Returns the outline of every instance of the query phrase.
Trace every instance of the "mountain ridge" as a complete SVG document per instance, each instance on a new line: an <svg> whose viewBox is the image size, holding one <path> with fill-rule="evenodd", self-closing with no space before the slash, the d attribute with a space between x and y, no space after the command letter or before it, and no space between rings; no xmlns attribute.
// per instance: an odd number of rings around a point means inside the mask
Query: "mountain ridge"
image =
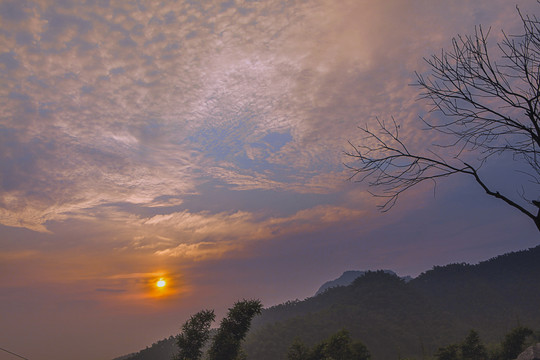
<svg viewBox="0 0 540 360"><path fill-rule="evenodd" d="M352 337L365 343L375 359L395 359L409 357L421 358L432 355L437 348L459 341L472 329L477 330L482 338L491 343L500 342L504 334L519 324L540 330L540 287L534 285L540 280L540 246L530 249L504 254L475 264L457 263L434 267L409 280L398 277L394 272L382 271L367 271L349 285L329 288L318 295L301 300L290 301L265 309L252 323L252 328L244 344L248 359L267 360L286 359L287 349L296 337L310 346L344 328L350 331ZM171 360L165 357L151 356L153 346L124 360ZM159 347L163 350L165 344L175 352L174 336L161 341Z"/></svg>
<svg viewBox="0 0 540 360"><path fill-rule="evenodd" d="M355 280L359 277L364 276L368 272L373 270L348 270L343 272L341 276L333 280L330 280L324 283L317 291L314 296L320 295L321 294L328 289L335 287L342 286L347 286L351 284ZM395 272L391 270L386 269L381 271L386 273L391 274L398 276ZM407 282L413 279L411 276L404 276L400 277Z"/></svg>

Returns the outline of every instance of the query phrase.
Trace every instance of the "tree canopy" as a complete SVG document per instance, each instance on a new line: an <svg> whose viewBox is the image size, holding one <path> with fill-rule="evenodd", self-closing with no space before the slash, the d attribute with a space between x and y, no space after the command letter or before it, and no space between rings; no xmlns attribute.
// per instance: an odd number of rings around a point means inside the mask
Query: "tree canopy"
<svg viewBox="0 0 540 360"><path fill-rule="evenodd" d="M445 347L439 348L435 356L437 360L512 360L516 359L521 352L525 349L525 345L527 338L533 335L533 331L527 327L518 326L505 336L504 341L498 346L489 351L482 342L479 335L475 330L471 330L465 339L460 343L451 344Z"/></svg>
<svg viewBox="0 0 540 360"><path fill-rule="evenodd" d="M241 360L244 356L241 350L241 344L247 333L250 327L251 322L254 316L261 313L262 305L259 300L243 300L237 302L230 308L226 317L222 319L220 326L213 338L212 343L208 351L208 360ZM210 336L210 327L215 318L214 310L203 310L190 317L182 326L182 333L175 338L180 352L175 356L174 360L199 360L203 353L203 348Z"/></svg>
<svg viewBox="0 0 540 360"><path fill-rule="evenodd" d="M221 322L220 326L209 351L209 360L236 360L240 352L241 342L245 337L250 327L251 322L254 316L261 313L262 305L259 300L244 300L235 303L226 316Z"/></svg>
<svg viewBox="0 0 540 360"><path fill-rule="evenodd" d="M199 360L203 353L202 349L209 337L211 324L215 318L214 310L203 310L190 317L190 318L182 327L182 333L176 337L176 342L179 348L179 353L175 358L175 360Z"/></svg>
<svg viewBox="0 0 540 360"><path fill-rule="evenodd" d="M287 355L287 360L368 360L371 358L371 354L365 345L359 341L353 341L350 336L349 331L342 329L328 338L317 344L311 349L306 346L297 338L289 348Z"/></svg>

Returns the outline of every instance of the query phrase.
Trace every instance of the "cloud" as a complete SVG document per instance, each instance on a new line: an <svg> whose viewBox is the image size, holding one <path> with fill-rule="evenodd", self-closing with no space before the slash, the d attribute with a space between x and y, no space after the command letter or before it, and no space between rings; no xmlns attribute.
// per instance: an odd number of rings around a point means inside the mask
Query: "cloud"
<svg viewBox="0 0 540 360"><path fill-rule="evenodd" d="M127 291L124 289L116 289L102 288L98 288L94 290L98 292L113 293L122 293Z"/></svg>
<svg viewBox="0 0 540 360"><path fill-rule="evenodd" d="M23 1L5 1L0 6L0 16L6 21L11 21L16 22L25 20L27 17L27 13L26 9L28 6L27 2Z"/></svg>
<svg viewBox="0 0 540 360"><path fill-rule="evenodd" d="M208 127L218 129L225 110L231 118L239 115L239 110L254 119L263 112L264 100L254 108L246 103L242 109L235 106L228 110L246 91L239 87L237 95L230 97L236 89L208 88L206 95L197 90L201 84L213 83L214 79L200 76L199 58L204 58L211 43L225 44L214 31L199 31L207 22L209 13L217 12L209 17L224 26L221 11L214 8L187 9L190 16L178 17L181 31L163 32L159 22L153 22L136 8L127 5L114 9L115 16L110 18L105 8L97 4L83 7L52 6L46 2L35 8L34 16L26 18L25 26L40 43L25 42L28 46L3 55L3 64L11 71L24 64L24 69L11 74L6 90L10 91L11 102L2 121L5 126L17 132L9 147L29 149L32 166L25 167L19 159L11 159L17 168L7 172L5 184L17 184L15 188L5 187L4 224L44 231L44 223L50 220L60 220L75 212L110 202L125 201L150 205L156 197L177 196L194 190L194 185L201 172L208 176L210 165L222 159L207 156L211 151L206 139ZM154 44L166 43L164 50L169 54L165 57L156 56L156 51L145 52L140 57L132 49L150 41ZM246 67L238 66L216 83L223 87ZM170 26L176 10L167 6L157 11ZM211 73L218 74L220 70L212 56L206 56ZM27 194L46 191L49 198L34 199ZM213 97L223 109L217 113L210 107ZM25 204L16 207L10 199L24 198ZM252 76L248 73L238 85L245 84ZM241 129L235 136L243 137L247 129ZM22 78L22 89L14 90ZM198 135L199 124L207 124ZM38 147L40 143L48 144L46 150ZM194 43L176 46L185 42L185 38ZM227 148L233 139L225 139ZM45 184L36 184L36 179L41 179ZM264 66L253 77L265 70ZM231 126L224 122L221 128ZM227 181L236 181L234 176Z"/></svg>
<svg viewBox="0 0 540 360"><path fill-rule="evenodd" d="M408 86L413 70L421 68L421 57L438 50L448 34L475 25L460 2L441 10L429 2L413 3L389 2L382 5L356 1L324 2L247 2L239 6L214 2L146 4L89 2L76 6L68 2L60 4L51 2L4 2L5 13L14 15L0 36L5 51L0 57L4 78L0 96L6 99L0 130L4 138L2 166L2 224L46 231L48 221L60 221L103 205L122 202L155 207L163 198L176 199L178 204L186 194L195 193L207 181L219 180L238 191L257 190L292 191L306 193L331 193L340 189L343 177L343 154L357 124L369 123L376 117L396 116L411 143L424 144L427 139L412 125L423 108L415 103L416 90ZM487 21L494 19L481 3L475 13ZM447 19L460 19L461 25Z"/></svg>
<svg viewBox="0 0 540 360"><path fill-rule="evenodd" d="M359 210L334 206L318 206L314 208L299 211L288 217L263 217L254 213L242 212L229 213L225 212L212 214L205 212L192 214L186 211L164 215L157 215L141 221L141 225L151 234L159 234L169 240L162 244L153 254L180 257L197 261L214 258L220 258L241 250L248 244L255 241L268 241L278 237L290 236L301 233L313 233L322 228L336 226L347 222L354 218L359 220L365 213Z"/></svg>

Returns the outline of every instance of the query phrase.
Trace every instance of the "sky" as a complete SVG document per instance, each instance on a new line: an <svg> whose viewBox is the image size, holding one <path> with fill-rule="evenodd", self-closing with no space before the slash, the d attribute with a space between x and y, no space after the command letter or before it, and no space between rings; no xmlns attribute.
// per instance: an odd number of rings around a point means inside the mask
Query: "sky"
<svg viewBox="0 0 540 360"><path fill-rule="evenodd" d="M478 24L491 28L489 40L495 52L503 30L512 35L522 30L515 3L504 0L449 1L279 0L126 1L102 0L0 0L0 347L33 360L106 360L142 349L156 341L175 334L190 315L204 308L214 309L220 318L237 299L258 298L266 306L312 296L322 284L348 270L392 269L400 275L415 276L437 265L459 262L475 263L504 253L538 246L538 231L531 221L499 200L487 197L471 179L456 176L408 190L389 212L381 213L366 184L347 180L351 174L344 165L352 160L343 154L363 138L358 126L374 126L376 119L396 119L408 144L420 149L439 140L441 135L423 131L419 117L430 108L413 85L416 73L429 74L424 58L450 48L452 36L472 34ZM517 197L519 181L510 159L493 157L482 171L491 184ZM523 13L539 13L537 2L516 1ZM160 278L168 283L163 289L154 286ZM0 351L0 360L17 358Z"/></svg>

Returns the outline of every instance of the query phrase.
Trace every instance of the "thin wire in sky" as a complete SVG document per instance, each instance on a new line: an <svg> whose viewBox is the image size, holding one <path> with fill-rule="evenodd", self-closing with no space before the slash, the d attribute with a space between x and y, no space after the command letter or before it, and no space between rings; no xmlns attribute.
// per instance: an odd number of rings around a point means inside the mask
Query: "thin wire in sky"
<svg viewBox="0 0 540 360"><path fill-rule="evenodd" d="M30 360L22 356L10 351L0 347L0 350L2 350L8 353L18 357L22 359L28 360Z"/></svg>

